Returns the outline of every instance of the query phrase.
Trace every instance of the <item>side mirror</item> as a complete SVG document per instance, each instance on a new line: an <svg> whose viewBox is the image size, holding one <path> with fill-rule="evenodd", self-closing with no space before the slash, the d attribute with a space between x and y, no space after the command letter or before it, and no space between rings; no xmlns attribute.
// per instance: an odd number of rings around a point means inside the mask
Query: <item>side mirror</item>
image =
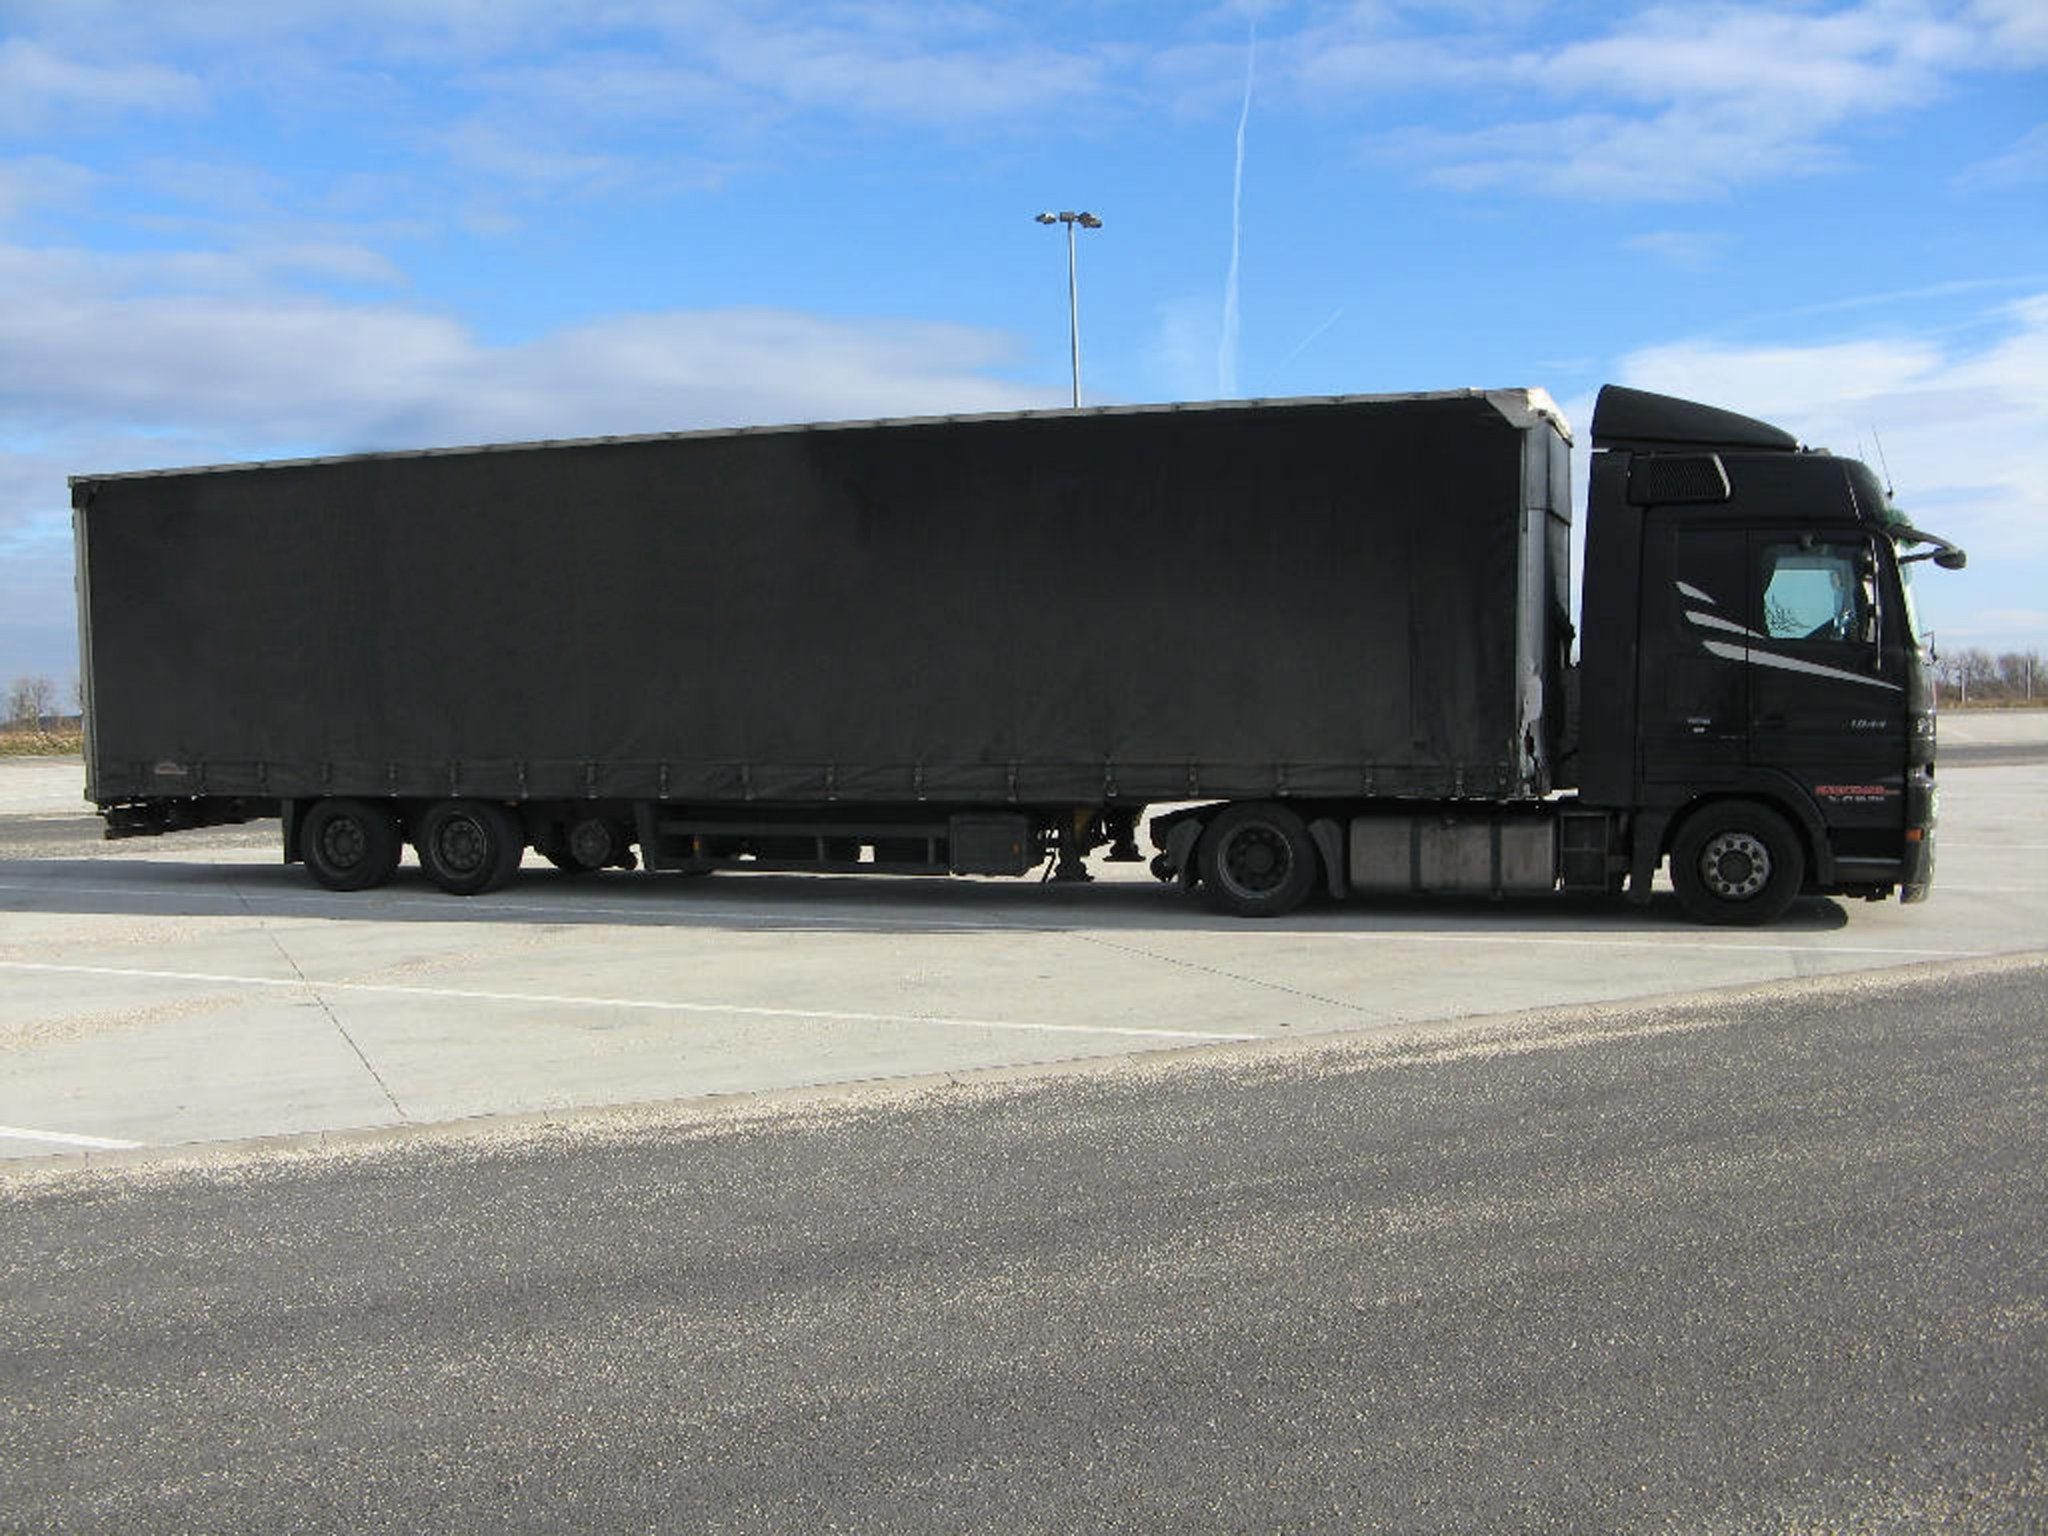
<svg viewBox="0 0 2048 1536"><path fill-rule="evenodd" d="M1950 570L1964 569L1967 563L1967 555L1964 550L1941 538L1907 526L1899 526L1891 530L1892 536L1897 542L1904 544L1917 543L1931 545L1931 549L1900 557L1899 563L1903 565L1931 559L1940 568Z"/></svg>

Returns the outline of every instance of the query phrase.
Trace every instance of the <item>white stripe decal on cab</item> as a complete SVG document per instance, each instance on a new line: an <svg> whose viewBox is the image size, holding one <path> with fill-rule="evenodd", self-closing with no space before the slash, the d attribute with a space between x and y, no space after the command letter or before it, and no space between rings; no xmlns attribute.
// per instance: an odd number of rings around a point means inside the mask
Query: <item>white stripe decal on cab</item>
<svg viewBox="0 0 2048 1536"><path fill-rule="evenodd" d="M1758 666L1853 683L1885 691L1904 692L1902 685L1856 673L1770 652L1709 640L1703 642L1705 649L1716 656Z"/></svg>

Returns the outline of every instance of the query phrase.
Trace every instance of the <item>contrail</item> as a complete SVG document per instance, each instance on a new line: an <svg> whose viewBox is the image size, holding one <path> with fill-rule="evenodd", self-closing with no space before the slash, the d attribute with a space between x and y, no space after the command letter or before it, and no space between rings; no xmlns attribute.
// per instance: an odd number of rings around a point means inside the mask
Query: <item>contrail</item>
<svg viewBox="0 0 2048 1536"><path fill-rule="evenodd" d="M1246 134L1251 105L1256 45L1256 19L1248 23L1247 61L1242 106L1236 133L1232 210L1232 233L1231 252L1225 290L1218 360L1218 385L1220 398L1232 398L1238 394L1239 333L1240 329L1239 280L1242 225L1242 195L1245 159Z"/></svg>
<svg viewBox="0 0 2048 1536"><path fill-rule="evenodd" d="M1282 371L1305 351L1340 319L1345 312L1343 306L1339 306L1317 326L1294 348L1286 356L1276 368L1276 372Z"/></svg>

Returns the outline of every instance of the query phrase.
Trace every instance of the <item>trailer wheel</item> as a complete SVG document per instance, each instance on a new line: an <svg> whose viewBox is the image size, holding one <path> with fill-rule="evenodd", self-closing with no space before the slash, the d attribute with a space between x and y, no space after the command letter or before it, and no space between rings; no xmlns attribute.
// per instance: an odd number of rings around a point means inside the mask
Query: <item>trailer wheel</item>
<svg viewBox="0 0 2048 1536"><path fill-rule="evenodd" d="M1742 800L1713 804L1693 814L1682 826L1671 847L1671 877L1682 906L1697 921L1726 925L1761 925L1779 918L1800 892L1805 874L1805 852L1797 834L1784 818L1764 805Z"/></svg>
<svg viewBox="0 0 2048 1536"><path fill-rule="evenodd" d="M344 798L318 800L305 815L299 833L299 851L309 871L319 884L334 891L355 891L379 886L389 881L400 861L404 844L396 818L390 810L374 803Z"/></svg>
<svg viewBox="0 0 2048 1536"><path fill-rule="evenodd" d="M625 863L631 856L625 852L627 840L624 827L604 817L587 817L568 823L551 823L533 845L556 868L565 874L580 875Z"/></svg>
<svg viewBox="0 0 2048 1536"><path fill-rule="evenodd" d="M507 884L518 868L525 844L518 821L504 806L485 801L460 799L435 802L419 820L415 846L422 868L436 885L454 895L486 894Z"/></svg>
<svg viewBox="0 0 2048 1536"><path fill-rule="evenodd" d="M1297 908L1309 895L1318 877L1315 845L1299 815L1279 804L1253 802L1229 806L1210 823L1198 847L1199 870L1211 905L1231 915L1256 918L1282 915Z"/></svg>

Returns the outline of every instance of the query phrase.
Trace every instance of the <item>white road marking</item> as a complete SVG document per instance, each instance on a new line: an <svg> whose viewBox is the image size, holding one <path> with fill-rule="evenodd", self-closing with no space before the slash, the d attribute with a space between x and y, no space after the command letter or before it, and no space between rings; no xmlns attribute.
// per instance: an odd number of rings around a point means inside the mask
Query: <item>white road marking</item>
<svg viewBox="0 0 2048 1536"><path fill-rule="evenodd" d="M24 1140L80 1148L118 1150L139 1148L144 1144L134 1141L59 1132L34 1130L0 1125L0 1140Z"/></svg>
<svg viewBox="0 0 2048 1536"><path fill-rule="evenodd" d="M1211 1042L1248 1041L1262 1038L1256 1034L1207 1032L1153 1028L1004 1021L919 1014L884 1014L837 1010L777 1008L730 1004L505 992L338 981L315 981L217 973L200 973L0 960L0 970L107 977L218 986L362 993L452 1000L878 1024L908 1024L948 1028L1093 1035Z"/></svg>

